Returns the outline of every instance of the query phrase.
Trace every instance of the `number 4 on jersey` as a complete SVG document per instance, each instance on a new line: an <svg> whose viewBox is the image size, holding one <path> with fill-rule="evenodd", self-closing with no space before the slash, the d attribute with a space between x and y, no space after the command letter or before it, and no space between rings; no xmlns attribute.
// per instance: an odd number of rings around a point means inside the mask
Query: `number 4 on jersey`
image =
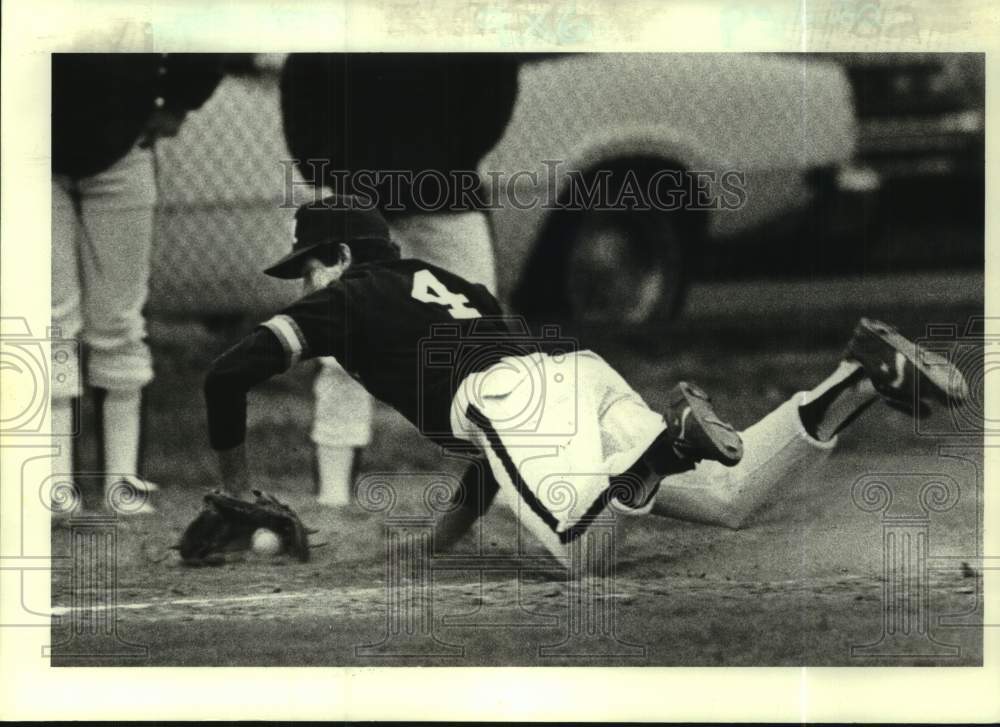
<svg viewBox="0 0 1000 727"><path fill-rule="evenodd" d="M413 298L421 302L445 306L451 316L456 319L469 319L481 317L481 313L475 308L468 305L468 298L464 295L450 292L428 269L421 269L414 274L411 294Z"/></svg>

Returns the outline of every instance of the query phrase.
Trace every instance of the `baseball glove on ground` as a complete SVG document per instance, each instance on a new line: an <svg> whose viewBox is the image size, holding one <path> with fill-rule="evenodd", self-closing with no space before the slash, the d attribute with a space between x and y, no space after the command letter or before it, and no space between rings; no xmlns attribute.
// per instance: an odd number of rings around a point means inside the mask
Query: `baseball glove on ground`
<svg viewBox="0 0 1000 727"><path fill-rule="evenodd" d="M253 533L260 528L266 528L277 534L282 544L282 551L304 562L309 560L308 534L312 531L306 528L293 510L270 494L254 490L254 502L245 501L216 490L205 495L203 509L184 531L177 548L183 561L189 565L210 565L224 562L223 553L249 550Z"/></svg>

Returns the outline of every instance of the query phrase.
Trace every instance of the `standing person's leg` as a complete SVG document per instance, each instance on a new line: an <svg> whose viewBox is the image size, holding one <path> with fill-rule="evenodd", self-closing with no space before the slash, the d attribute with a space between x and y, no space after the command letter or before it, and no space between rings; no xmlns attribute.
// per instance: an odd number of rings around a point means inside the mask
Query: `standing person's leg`
<svg viewBox="0 0 1000 727"><path fill-rule="evenodd" d="M53 475L67 475L73 474L73 420L74 400L80 396L81 380L81 366L79 345L74 345L79 336L82 326L80 263L78 252L78 215L75 200L75 183L67 177L55 175L52 181L51 220L51 318L54 338L67 339L67 345L53 346L52 354L53 358L51 389L52 416L51 425L54 443L59 449L53 465ZM65 357L57 365L57 357Z"/></svg>
<svg viewBox="0 0 1000 727"><path fill-rule="evenodd" d="M143 308L148 294L156 190L152 152L134 148L128 155L104 172L81 181L83 239L81 253L84 287L85 324L83 337L89 349L88 382L103 393L100 404L106 493L123 480L132 488L142 491L154 489L137 475L140 440L141 390L153 377L151 354L145 340L146 330ZM144 501L140 507L128 508L129 512L152 511ZM126 498L133 494L123 491L120 495Z"/></svg>
<svg viewBox="0 0 1000 727"><path fill-rule="evenodd" d="M315 446L318 483L318 499L321 503L334 506L350 505L358 451L371 442L373 403L371 395L331 357L321 358L321 365L314 382L314 396L315 406L311 436Z"/></svg>

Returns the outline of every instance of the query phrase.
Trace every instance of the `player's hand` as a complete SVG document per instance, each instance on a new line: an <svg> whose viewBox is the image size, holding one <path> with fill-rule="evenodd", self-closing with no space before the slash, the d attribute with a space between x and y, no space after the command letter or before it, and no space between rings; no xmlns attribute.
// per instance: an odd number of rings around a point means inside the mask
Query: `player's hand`
<svg viewBox="0 0 1000 727"><path fill-rule="evenodd" d="M137 145L142 149L150 148L159 138L172 137L177 135L186 117L186 112L169 110L160 107L153 112L141 134Z"/></svg>

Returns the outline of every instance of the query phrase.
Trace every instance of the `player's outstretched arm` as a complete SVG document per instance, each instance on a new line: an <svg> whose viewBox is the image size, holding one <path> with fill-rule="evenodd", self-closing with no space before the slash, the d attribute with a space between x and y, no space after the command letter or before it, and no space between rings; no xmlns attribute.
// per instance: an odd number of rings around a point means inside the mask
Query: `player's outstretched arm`
<svg viewBox="0 0 1000 727"><path fill-rule="evenodd" d="M301 360L325 356L342 357L348 323L342 314L345 309L344 292L339 286L331 285L298 301L282 312L265 321L253 332L214 361L206 378L204 387L210 444L219 453L220 468L225 486L232 494L244 494L250 487L243 444L246 436L247 394L252 388L292 367Z"/></svg>
<svg viewBox="0 0 1000 727"><path fill-rule="evenodd" d="M249 471L247 460L245 444L240 444L228 450L221 450L217 452L221 476L225 491L235 496L246 496L250 493Z"/></svg>
<svg viewBox="0 0 1000 727"><path fill-rule="evenodd" d="M204 388L210 445L218 453L220 469L225 489L233 495L245 495L249 490L249 477L244 443L246 434L247 394L254 387L289 368L290 362L283 345L276 335L267 328L260 327L214 361L205 379Z"/></svg>

